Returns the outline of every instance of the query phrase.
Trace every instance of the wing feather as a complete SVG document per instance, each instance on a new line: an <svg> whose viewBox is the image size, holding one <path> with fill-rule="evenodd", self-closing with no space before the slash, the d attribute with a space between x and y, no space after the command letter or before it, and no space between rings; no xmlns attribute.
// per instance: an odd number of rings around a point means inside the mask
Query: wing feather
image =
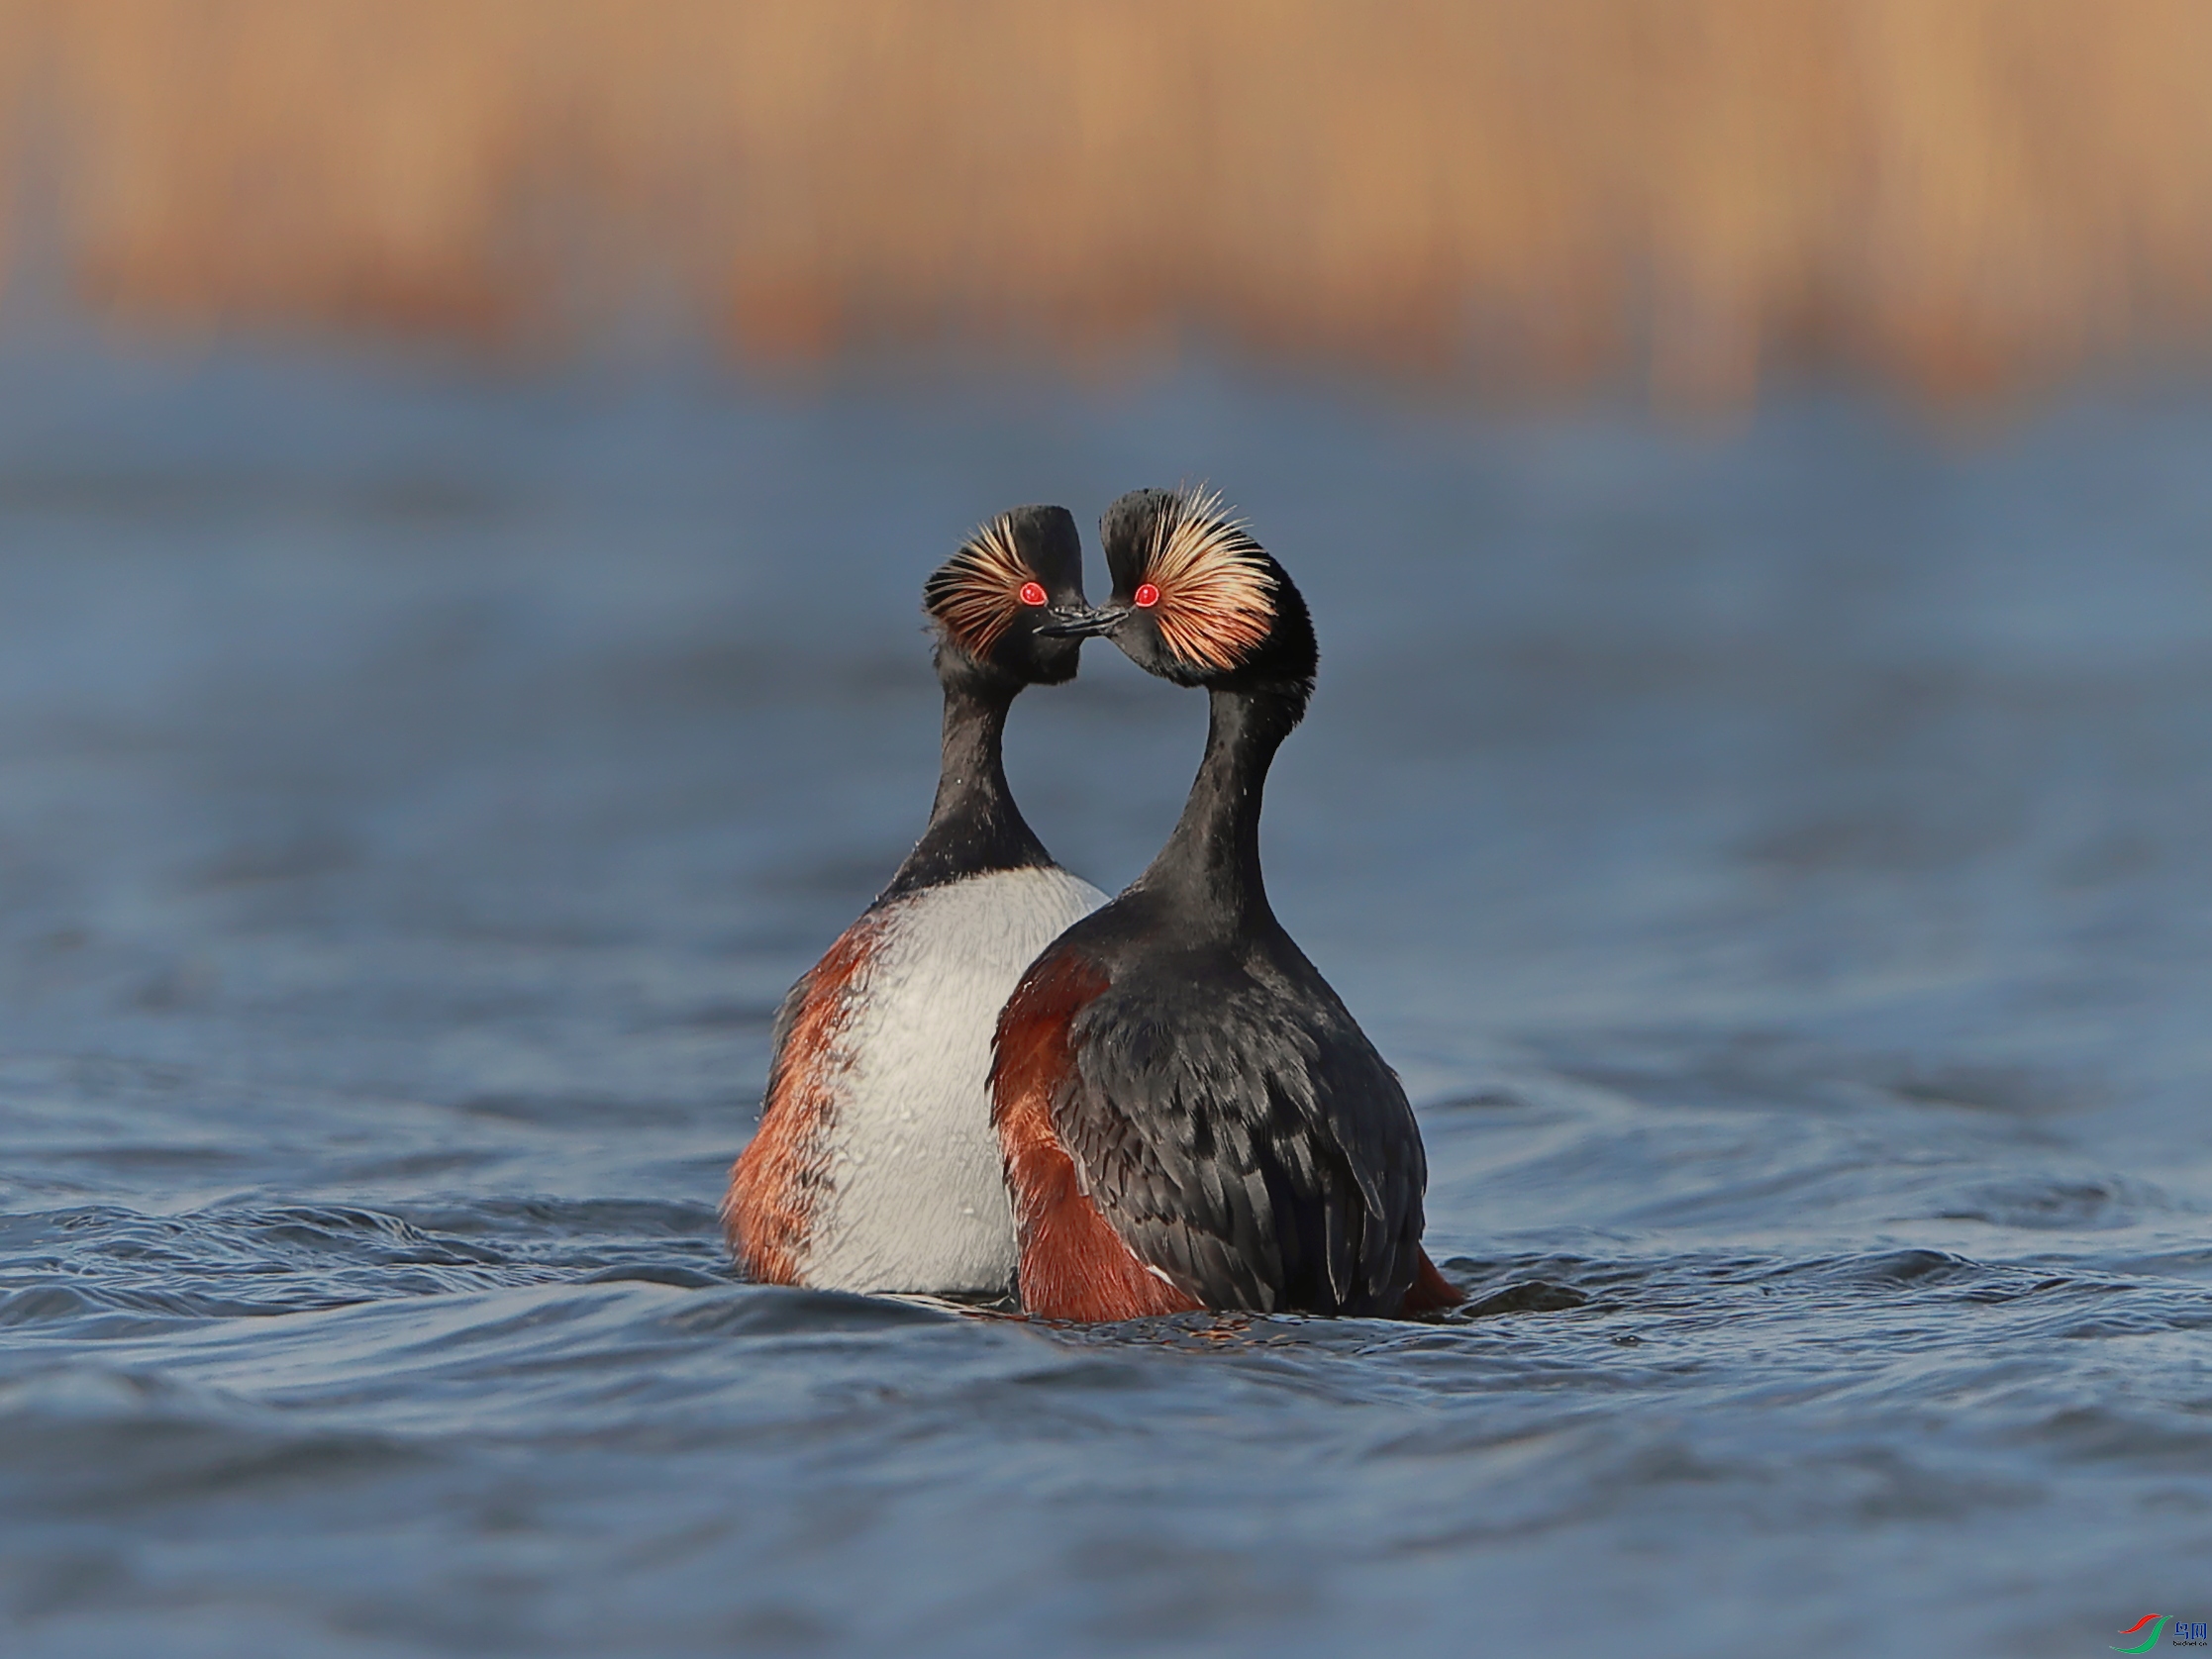
<svg viewBox="0 0 2212 1659"><path fill-rule="evenodd" d="M1191 986L1180 978L1163 983L1177 1000L1176 1020L1139 989L1109 988L1085 1005L1071 1023L1075 1065L1062 1074L1051 1105L1053 1125L1098 1209L1136 1256L1207 1306L1267 1311L1393 1313L1415 1276L1426 1166L1403 1089L1318 974L1299 957L1288 974L1267 963L1211 963L1201 976L1203 1012L1193 1017Z"/></svg>

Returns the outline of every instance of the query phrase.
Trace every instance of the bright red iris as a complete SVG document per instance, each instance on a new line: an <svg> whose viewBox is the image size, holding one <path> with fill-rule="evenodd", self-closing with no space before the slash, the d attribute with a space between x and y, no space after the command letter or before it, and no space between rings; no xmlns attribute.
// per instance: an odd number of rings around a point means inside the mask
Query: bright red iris
<svg viewBox="0 0 2212 1659"><path fill-rule="evenodd" d="M1024 583L1019 592L1019 596L1023 604L1034 607L1044 605L1049 597L1042 584L1032 581Z"/></svg>
<svg viewBox="0 0 2212 1659"><path fill-rule="evenodd" d="M1134 603L1141 608L1151 608L1158 602L1160 595L1157 586L1146 582L1137 588L1134 595Z"/></svg>

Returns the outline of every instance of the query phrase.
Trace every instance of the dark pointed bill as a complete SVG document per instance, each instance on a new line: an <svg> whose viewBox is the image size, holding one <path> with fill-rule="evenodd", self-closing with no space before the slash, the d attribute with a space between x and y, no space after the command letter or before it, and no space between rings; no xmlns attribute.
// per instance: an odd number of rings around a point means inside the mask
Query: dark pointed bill
<svg viewBox="0 0 2212 1659"><path fill-rule="evenodd" d="M1064 618L1037 629L1040 634L1055 637L1091 637L1110 634L1129 614L1127 607L1108 607L1089 608L1073 614L1054 613Z"/></svg>

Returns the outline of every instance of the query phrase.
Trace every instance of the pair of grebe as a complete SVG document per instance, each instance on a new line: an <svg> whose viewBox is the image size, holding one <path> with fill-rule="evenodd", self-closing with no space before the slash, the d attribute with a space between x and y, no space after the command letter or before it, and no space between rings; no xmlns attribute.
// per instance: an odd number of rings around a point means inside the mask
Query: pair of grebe
<svg viewBox="0 0 2212 1659"><path fill-rule="evenodd" d="M856 1291L1017 1296L1030 1315L1095 1321L1204 1310L1389 1316L1436 1311L1460 1300L1421 1249L1426 1157L1401 1084L1268 908L1257 852L1262 786L1277 747L1304 715L1319 658L1306 604L1279 564L1208 494L1142 490L1115 501L1100 526L1114 594L1095 609L1084 600L1077 527L1060 507L1017 508L988 524L925 584L945 704L942 773L928 830L880 896L792 990L778 1015L760 1129L735 1166L724 1211L734 1251L755 1280ZM1115 900L1058 867L1021 817L1003 775L1000 737L1013 699L1025 685L1067 682L1088 636L1108 637L1149 673L1209 692L1212 718L1204 757L1180 822L1149 868Z"/></svg>

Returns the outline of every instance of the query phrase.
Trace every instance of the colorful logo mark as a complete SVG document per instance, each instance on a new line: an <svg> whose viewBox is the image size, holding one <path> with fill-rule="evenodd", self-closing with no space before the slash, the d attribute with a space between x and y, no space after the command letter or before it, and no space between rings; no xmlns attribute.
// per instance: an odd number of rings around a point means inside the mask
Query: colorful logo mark
<svg viewBox="0 0 2212 1659"><path fill-rule="evenodd" d="M2119 1634L2125 1636L2132 1635L2149 1625L2149 1634L2139 1645L2130 1647L2113 1647L2112 1651L2125 1654L2137 1654L2148 1653L2156 1646L2168 1615L2145 1615Z"/></svg>

